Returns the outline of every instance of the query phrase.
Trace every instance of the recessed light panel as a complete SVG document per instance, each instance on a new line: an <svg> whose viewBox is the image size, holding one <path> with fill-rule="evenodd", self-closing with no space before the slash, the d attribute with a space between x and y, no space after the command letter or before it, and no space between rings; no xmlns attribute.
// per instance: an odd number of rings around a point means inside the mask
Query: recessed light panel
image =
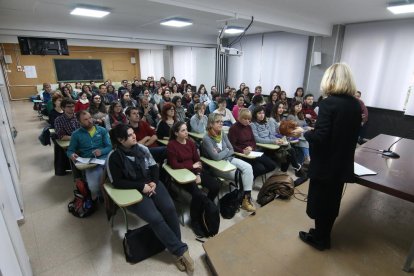
<svg viewBox="0 0 414 276"><path fill-rule="evenodd" d="M413 13L414 11L414 3L406 2L397 2L393 3L390 3L387 8L390 11L394 14L398 14Z"/></svg>
<svg viewBox="0 0 414 276"><path fill-rule="evenodd" d="M175 27L184 27L192 25L193 23L192 21L187 19L181 18L170 18L172 19L165 20L160 23L161 25Z"/></svg>
<svg viewBox="0 0 414 276"><path fill-rule="evenodd" d="M72 11L70 14L75 15L92 17L97 18L101 18L109 14L110 12L108 11L95 9L91 8L82 7L78 7L73 10Z"/></svg>

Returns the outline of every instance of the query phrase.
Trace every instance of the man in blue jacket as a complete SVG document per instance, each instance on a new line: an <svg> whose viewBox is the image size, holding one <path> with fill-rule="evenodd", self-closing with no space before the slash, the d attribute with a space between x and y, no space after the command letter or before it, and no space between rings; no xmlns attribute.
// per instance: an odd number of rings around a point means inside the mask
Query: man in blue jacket
<svg viewBox="0 0 414 276"><path fill-rule="evenodd" d="M83 110L76 114L77 119L80 123L81 127L72 133L70 144L67 151L67 156L75 162L77 157L90 158L96 158L102 160L106 160L107 157L112 148L108 132L105 128L93 124L92 118L89 112ZM92 199L96 199L99 192L99 186L103 179L105 166L103 165L98 165L95 167L85 171L87 184L91 192Z"/></svg>

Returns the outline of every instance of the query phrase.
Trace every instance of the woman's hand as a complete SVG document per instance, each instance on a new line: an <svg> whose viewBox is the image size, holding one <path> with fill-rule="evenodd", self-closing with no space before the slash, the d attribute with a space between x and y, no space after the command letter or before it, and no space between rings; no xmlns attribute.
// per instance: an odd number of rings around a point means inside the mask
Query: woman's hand
<svg viewBox="0 0 414 276"><path fill-rule="evenodd" d="M252 150L253 149L249 146L243 149L243 153L246 155L249 155Z"/></svg>
<svg viewBox="0 0 414 276"><path fill-rule="evenodd" d="M145 184L143 189L142 192L144 194L148 194L152 189L150 185L149 184Z"/></svg>
<svg viewBox="0 0 414 276"><path fill-rule="evenodd" d="M202 165L200 161L199 161L195 163L194 162L193 167L195 169L201 169L202 167Z"/></svg>
<svg viewBox="0 0 414 276"><path fill-rule="evenodd" d="M299 137L304 131L304 129L300 127L296 127L291 133L292 136L295 137Z"/></svg>
<svg viewBox="0 0 414 276"><path fill-rule="evenodd" d="M200 184L201 183L201 179L200 175L197 174L196 177L196 181L195 179L196 184Z"/></svg>
<svg viewBox="0 0 414 276"><path fill-rule="evenodd" d="M283 139L276 139L275 142L276 145L280 145L284 143Z"/></svg>

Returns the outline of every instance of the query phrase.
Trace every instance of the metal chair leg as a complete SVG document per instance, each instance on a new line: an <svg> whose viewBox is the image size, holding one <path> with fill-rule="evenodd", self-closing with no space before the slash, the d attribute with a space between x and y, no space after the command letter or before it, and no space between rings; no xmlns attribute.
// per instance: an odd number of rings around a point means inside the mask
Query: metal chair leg
<svg viewBox="0 0 414 276"><path fill-rule="evenodd" d="M125 224L126 230L127 233L128 229L128 220L125 208L121 207L119 208L122 210L124 217Z"/></svg>

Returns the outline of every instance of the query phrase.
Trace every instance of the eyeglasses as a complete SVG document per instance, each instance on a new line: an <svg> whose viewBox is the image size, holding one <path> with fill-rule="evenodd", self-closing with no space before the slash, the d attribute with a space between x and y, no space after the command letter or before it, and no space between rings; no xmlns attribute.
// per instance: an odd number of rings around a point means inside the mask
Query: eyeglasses
<svg viewBox="0 0 414 276"><path fill-rule="evenodd" d="M167 111L176 111L174 110L176 109L172 108Z"/></svg>
<svg viewBox="0 0 414 276"><path fill-rule="evenodd" d="M223 120L217 120L213 122L220 124L223 124Z"/></svg>
<svg viewBox="0 0 414 276"><path fill-rule="evenodd" d="M101 98L100 97L96 97L93 99L97 100L101 100Z"/></svg>

